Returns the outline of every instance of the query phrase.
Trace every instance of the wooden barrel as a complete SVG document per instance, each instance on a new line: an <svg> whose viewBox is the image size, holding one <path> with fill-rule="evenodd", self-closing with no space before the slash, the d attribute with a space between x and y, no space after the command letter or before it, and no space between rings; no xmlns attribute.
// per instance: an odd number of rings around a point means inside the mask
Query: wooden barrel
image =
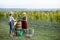
<svg viewBox="0 0 60 40"><path fill-rule="evenodd" d="M16 28L22 28L22 22L20 21L18 21L16 25Z"/></svg>

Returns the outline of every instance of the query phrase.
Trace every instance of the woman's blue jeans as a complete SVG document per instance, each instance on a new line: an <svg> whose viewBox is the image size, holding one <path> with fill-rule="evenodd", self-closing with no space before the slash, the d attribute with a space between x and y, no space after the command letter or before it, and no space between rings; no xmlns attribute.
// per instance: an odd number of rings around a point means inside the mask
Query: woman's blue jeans
<svg viewBox="0 0 60 40"><path fill-rule="evenodd" d="M13 22L11 22L13 21L9 22L10 30L10 34L12 31L13 33L15 29L14 26Z"/></svg>

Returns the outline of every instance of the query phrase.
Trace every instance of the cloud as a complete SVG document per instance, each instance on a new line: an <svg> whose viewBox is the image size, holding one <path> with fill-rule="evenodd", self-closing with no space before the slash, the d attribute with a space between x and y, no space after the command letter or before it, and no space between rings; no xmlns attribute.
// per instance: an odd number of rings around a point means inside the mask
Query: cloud
<svg viewBox="0 0 60 40"><path fill-rule="evenodd" d="M0 0L0 8L38 8L39 9L44 8L48 9L49 8L60 8L60 4L59 0Z"/></svg>

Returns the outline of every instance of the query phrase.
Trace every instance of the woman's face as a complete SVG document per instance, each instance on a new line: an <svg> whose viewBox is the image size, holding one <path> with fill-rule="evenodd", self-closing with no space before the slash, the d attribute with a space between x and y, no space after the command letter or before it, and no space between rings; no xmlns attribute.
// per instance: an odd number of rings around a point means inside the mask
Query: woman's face
<svg viewBox="0 0 60 40"><path fill-rule="evenodd" d="M24 13L23 16L26 16Z"/></svg>

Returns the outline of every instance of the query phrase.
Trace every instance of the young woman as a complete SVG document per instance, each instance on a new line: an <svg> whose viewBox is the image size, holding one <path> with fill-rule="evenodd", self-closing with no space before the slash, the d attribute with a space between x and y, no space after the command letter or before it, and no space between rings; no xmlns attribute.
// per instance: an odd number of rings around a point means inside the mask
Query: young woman
<svg viewBox="0 0 60 40"><path fill-rule="evenodd" d="M14 32L14 26L13 22L14 20L13 16L13 12L9 12L9 20L8 20L10 28L10 36L12 37L14 35L12 35Z"/></svg>
<svg viewBox="0 0 60 40"><path fill-rule="evenodd" d="M27 19L26 12L23 12L22 23L22 29L24 29L26 31L28 27Z"/></svg>

